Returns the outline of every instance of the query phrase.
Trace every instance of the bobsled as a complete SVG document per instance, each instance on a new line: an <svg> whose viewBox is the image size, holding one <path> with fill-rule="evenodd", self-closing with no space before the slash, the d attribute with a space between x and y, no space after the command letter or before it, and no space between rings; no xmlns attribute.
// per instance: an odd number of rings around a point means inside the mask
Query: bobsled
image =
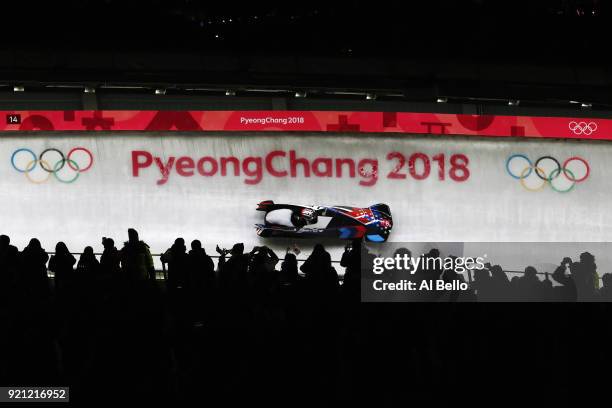
<svg viewBox="0 0 612 408"><path fill-rule="evenodd" d="M362 238L370 242L385 242L388 238L393 225L391 213L389 206L385 204L376 204L365 208L349 206L310 206L287 204L276 204L272 200L259 202L257 210L265 212L263 224L256 224L257 234L263 237L323 237L347 240Z"/></svg>

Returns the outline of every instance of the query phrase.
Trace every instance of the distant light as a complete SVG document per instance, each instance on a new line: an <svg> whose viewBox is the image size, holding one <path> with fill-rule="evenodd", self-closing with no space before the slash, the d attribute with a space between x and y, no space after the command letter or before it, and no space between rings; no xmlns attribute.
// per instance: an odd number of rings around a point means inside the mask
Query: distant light
<svg viewBox="0 0 612 408"><path fill-rule="evenodd" d="M326 93L333 95L340 95L357 96L361 96L365 95L361 92L342 91L329 91Z"/></svg>
<svg viewBox="0 0 612 408"><path fill-rule="evenodd" d="M95 88L93 87L88 87L88 86L84 88L84 93L92 94L96 92Z"/></svg>
<svg viewBox="0 0 612 408"><path fill-rule="evenodd" d="M228 96L236 96L236 91L234 90L226 90L225 95Z"/></svg>
<svg viewBox="0 0 612 408"><path fill-rule="evenodd" d="M438 97L437 99L437 103L446 103L448 102L448 98L446 97Z"/></svg>
<svg viewBox="0 0 612 408"><path fill-rule="evenodd" d="M109 84L111 85L105 84L107 85L101 85L100 88L109 89L124 89L122 90L129 89L140 89L138 90L148 89L143 86L125 85L115 85Z"/></svg>
<svg viewBox="0 0 612 408"><path fill-rule="evenodd" d="M519 106L520 104L520 100L509 100L508 102L508 106Z"/></svg>
<svg viewBox="0 0 612 408"><path fill-rule="evenodd" d="M366 99L369 100L375 100L377 99L377 95L374 93L367 93L366 95Z"/></svg>
<svg viewBox="0 0 612 408"><path fill-rule="evenodd" d="M248 88L243 90L250 92L270 93L287 93L292 92L291 90L283 89L273 89L267 88L269 89L257 88Z"/></svg>
<svg viewBox="0 0 612 408"><path fill-rule="evenodd" d="M592 103L582 103L581 106L584 109L588 109L592 108Z"/></svg>
<svg viewBox="0 0 612 408"><path fill-rule="evenodd" d="M307 96L307 92L303 91L298 91L296 92L295 93L295 98L306 98Z"/></svg>
<svg viewBox="0 0 612 408"><path fill-rule="evenodd" d="M159 88L155 89L155 94L158 95L165 95L166 93L166 89L164 88Z"/></svg>
<svg viewBox="0 0 612 408"><path fill-rule="evenodd" d="M13 88L14 92L24 92L25 90L24 86L16 85Z"/></svg>
<svg viewBox="0 0 612 408"><path fill-rule="evenodd" d="M218 38L220 37L219 34L215 34L215 38L219 39Z"/></svg>

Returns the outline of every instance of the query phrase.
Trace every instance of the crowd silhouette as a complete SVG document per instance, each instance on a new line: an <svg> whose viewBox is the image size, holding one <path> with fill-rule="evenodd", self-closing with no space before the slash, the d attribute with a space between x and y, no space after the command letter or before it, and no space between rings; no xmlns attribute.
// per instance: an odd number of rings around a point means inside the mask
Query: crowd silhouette
<svg viewBox="0 0 612 408"><path fill-rule="evenodd" d="M111 238L102 238L103 252L98 259L92 247L86 247L77 259L64 242L58 242L51 257L35 238L20 252L5 235L0 236L0 318L6 334L0 337L0 383L21 384L70 385L75 398L92 396L102 387L111 387L116 393L140 399L160 401L206 396L233 398L240 394L263 398L271 392L285 399L298 395L335 398L362 393L362 378L356 377L356 361L367 343L351 340L370 336L362 331L375 330L380 321L394 325L403 312L411 315L411 329L426 329L421 342L413 340L410 345L431 357L412 355L412 364L424 373L443 361L446 376L463 363L447 352L444 338L432 340L433 334L447 336L456 318L444 311L448 328L434 330L424 314L415 317L413 310L424 311L423 306L405 304L375 319L361 302L361 285L374 278L370 263L373 257L360 240L347 246L339 264L344 270L342 279L324 246L318 243L301 266L295 251L288 248L282 260L267 246L257 246L248 253L240 242L229 249L217 248L218 256L209 256L199 240L191 241L189 250L181 237L160 257L167 266L167 279L158 279L151 251L132 228L120 250ZM469 282L468 291L432 291L401 300L454 301L612 301L612 274L605 274L600 281L594 256L584 252L577 263L565 257L554 272L541 275L532 266L510 280L500 265L486 265L485 269L466 275L453 270L418 271L407 276L392 270L385 272L388 279L441 279L447 282ZM423 256L440 256L436 249ZM408 249L398 249L397 253L411 253Z"/></svg>

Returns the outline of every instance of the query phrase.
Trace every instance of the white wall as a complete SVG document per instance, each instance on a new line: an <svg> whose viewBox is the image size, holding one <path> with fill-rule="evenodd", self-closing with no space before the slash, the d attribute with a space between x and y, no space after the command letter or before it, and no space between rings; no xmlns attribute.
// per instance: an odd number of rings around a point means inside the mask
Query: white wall
<svg viewBox="0 0 612 408"><path fill-rule="evenodd" d="M366 206L383 201L390 205L395 223L390 241L451 242L519 241L599 242L612 240L612 144L606 143L531 140L525 141L430 136L426 137L378 135L343 136L224 134L199 135L151 134L146 136L135 134L36 134L0 138L0 172L2 179L0 194L0 233L8 234L20 248L32 237L39 237L47 250L52 250L57 240L64 240L72 251L79 251L87 244L101 250L100 238L104 235L114 238L118 245L125 239L127 227L136 227L155 253L164 250L180 235L188 241L199 237L211 253L216 243L228 247L236 241L244 242L247 248L263 243L252 226L261 220L262 213L255 211L256 204L264 199L301 204L337 204ZM145 150L167 161L170 156L189 156L196 159L203 156L264 156L273 150L296 151L300 157L375 158L380 162L380 177L374 186L359 185L360 178L274 178L266 174L258 185L245 184L243 174L239 177L181 177L173 170L166 184L157 185L161 173L154 164L135 178L132 174L132 150ZM534 160L540 156L551 155L562 161L577 154L590 162L591 176L566 195L558 193L547 186L540 192L528 192L505 171L506 158L515 153L525 153ZM11 156L16 149L26 147L38 154L46 148L55 147L67 153L74 146L86 147L94 154L94 165L73 184L63 184L52 178L40 185L31 183L11 166ZM432 163L431 174L427 180L390 180L385 177L397 162L386 160L387 153L398 150L408 156L417 151L432 157L443 152L447 157L446 181L438 180L438 164ZM461 184L448 178L448 156L460 153L469 156L470 179ZM293 240L284 240L274 247L283 248L295 241L306 250L311 244ZM343 243L333 253L337 260ZM280 169L282 159L274 163Z"/></svg>

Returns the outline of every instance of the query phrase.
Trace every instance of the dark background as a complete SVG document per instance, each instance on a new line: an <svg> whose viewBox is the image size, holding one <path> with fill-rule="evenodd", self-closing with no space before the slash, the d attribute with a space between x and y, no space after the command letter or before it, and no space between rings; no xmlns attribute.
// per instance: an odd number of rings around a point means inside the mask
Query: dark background
<svg viewBox="0 0 612 408"><path fill-rule="evenodd" d="M599 0L541 0L537 1L469 0L439 0L377 3L357 0L293 2L244 2L230 1L208 2L193 0L82 0L43 2L25 0L6 5L3 11L2 33L12 40L3 42L3 48L52 49L91 51L112 51L127 50L234 54L249 55L377 56L386 58L411 59L417 56L457 56L465 58L490 58L546 61L552 56L573 65L599 61L605 54L601 48L607 44L606 26L610 19L610 3ZM599 50L595 54L576 59L575 51Z"/></svg>
<svg viewBox="0 0 612 408"><path fill-rule="evenodd" d="M41 90L53 85L138 86L148 90L162 86L172 94L205 94L211 90L235 89L238 96L255 95L252 90L285 90L280 96L292 95L295 90L307 91L312 98L354 99L338 92L376 92L379 101L431 103L441 96L466 105L476 101L486 109L467 113L486 113L487 106L506 105L509 99L521 100L521 107L552 107L571 112L580 107L570 101L590 103L596 115L611 106L612 80L608 55L609 27L612 17L610 2L595 0L543 0L533 1L465 0L461 1L441 0L378 3L363 1L257 2L174 0L135 1L95 0L42 2L26 0L3 5L0 52L0 89L11 91L14 83ZM410 110L395 106L393 110Z"/></svg>

